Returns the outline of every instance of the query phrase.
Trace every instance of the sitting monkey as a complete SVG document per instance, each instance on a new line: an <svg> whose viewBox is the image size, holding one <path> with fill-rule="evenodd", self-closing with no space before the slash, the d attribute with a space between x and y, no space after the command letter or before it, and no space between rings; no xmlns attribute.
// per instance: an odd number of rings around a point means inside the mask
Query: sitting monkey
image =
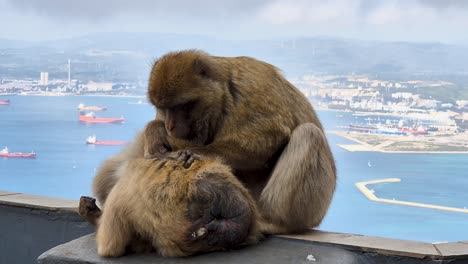
<svg viewBox="0 0 468 264"><path fill-rule="evenodd" d="M265 220L259 227L264 234L276 234L298 232L318 226L326 214L332 199L336 184L336 169L334 159L319 119L308 99L292 84L287 80L275 66L249 57L227 57L213 56L196 49L167 53L155 62L150 74L148 86L148 99L156 108L156 118L148 124L148 131L152 133L145 149L135 150L141 155L149 156L166 151L184 151L189 150L193 153L211 158L220 158L233 170L234 174L249 190L256 201L259 212ZM97 193L105 193L110 185L96 186ZM105 182L106 172L102 171L100 178ZM112 163L108 163L108 169L112 170Z"/></svg>
<svg viewBox="0 0 468 264"><path fill-rule="evenodd" d="M104 162L93 182L93 192L106 211L109 197L119 180L122 164L134 159L149 158L169 152L187 152L215 160L219 158L230 168L238 180L242 182L253 197L258 211L258 229L265 234L275 234L297 232L318 226L328 210L336 185L336 169L334 159L319 119L305 96L281 75L277 68L267 63L246 57L224 57L212 56L200 51L190 50L166 54L154 63L148 86L148 98L157 110L156 118L148 123L144 136L138 136L133 144ZM134 197L120 201L133 209ZM188 157L183 167L188 167L194 158ZM136 187L125 186L134 192ZM221 195L221 199L228 198Z"/></svg>
<svg viewBox="0 0 468 264"><path fill-rule="evenodd" d="M99 255L114 257L123 255L128 247L134 248L140 245L149 245L163 256L188 256L196 253L227 249L256 242L261 236L257 226L258 213L255 203L249 192L237 179L228 167L217 161L193 159L194 155L181 155L177 158L168 156L151 159L133 159L123 162L114 173L119 179L108 195L102 212L95 206L94 201L83 197L80 202L80 214L92 222L96 223L96 217L100 217L97 221L96 241Z"/></svg>

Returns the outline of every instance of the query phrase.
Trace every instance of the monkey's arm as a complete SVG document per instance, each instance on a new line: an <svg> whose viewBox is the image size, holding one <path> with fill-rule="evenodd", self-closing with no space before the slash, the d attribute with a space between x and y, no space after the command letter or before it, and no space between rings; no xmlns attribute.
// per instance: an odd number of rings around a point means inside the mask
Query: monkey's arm
<svg viewBox="0 0 468 264"><path fill-rule="evenodd" d="M332 199L336 184L336 169L334 159L326 138L321 128L311 123L306 123L297 127L294 131L289 142L283 151L270 177L259 198L258 205L263 217L268 221L261 228L262 232L271 234L295 232L318 226L321 222L327 211Z"/></svg>
<svg viewBox="0 0 468 264"><path fill-rule="evenodd" d="M223 140L216 141L209 145L204 146L190 147L186 148L196 154L211 158L221 158L223 162L237 170L255 170L262 169L269 165L268 163L275 155L279 151L287 144L289 138L283 133L279 133L274 136L255 136L243 137L239 134L232 138Z"/></svg>
<svg viewBox="0 0 468 264"><path fill-rule="evenodd" d="M164 121L162 118L161 114L157 113L156 119L149 122L146 126L144 132L144 157L149 158L153 156L153 155L162 154L172 150L172 148L169 143L167 139L168 136L165 127Z"/></svg>

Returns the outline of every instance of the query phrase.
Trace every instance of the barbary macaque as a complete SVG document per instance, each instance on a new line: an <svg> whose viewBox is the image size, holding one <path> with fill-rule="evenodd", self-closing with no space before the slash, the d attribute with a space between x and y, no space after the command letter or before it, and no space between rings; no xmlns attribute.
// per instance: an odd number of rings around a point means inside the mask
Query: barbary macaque
<svg viewBox="0 0 468 264"><path fill-rule="evenodd" d="M128 249L136 251L146 251L153 249L163 256L187 256L197 253L229 249L256 242L261 236L258 227L258 215L255 202L248 191L231 172L230 168L215 160L207 160L193 159L194 155L183 154L184 158L162 157L151 159L136 158L124 162L115 170L115 177L119 178L108 195L102 211L95 205L93 198L82 197L80 201L80 214L93 223L98 222L96 236L98 253L102 256L114 257L123 255Z"/></svg>
<svg viewBox="0 0 468 264"><path fill-rule="evenodd" d="M155 62L150 75L148 97L157 110L157 117L147 125L147 131L153 135L147 138L144 156L150 157L158 152L188 150L198 155L210 158L220 158L234 170L234 174L245 184L256 200L261 215L266 221L260 227L262 232L270 234L297 232L319 225L326 213L331 201L336 186L336 170L334 160L320 121L306 97L280 74L278 69L267 63L248 57L221 57L211 56L201 51L189 50L177 52L168 53Z"/></svg>
<svg viewBox="0 0 468 264"><path fill-rule="evenodd" d="M186 153L182 167L189 168L196 162L198 156L205 160L220 160L228 166L253 197L258 213L258 230L264 234L273 234L299 232L319 225L328 210L336 185L336 170L333 157L319 120L311 105L302 93L284 78L274 66L249 57L215 57L200 51L189 50L166 54L154 63L149 80L148 95L157 112L156 118L148 123L144 132L137 137L134 143L115 156L105 161L93 181L93 191L103 208L104 213L118 201L132 206L135 201L129 198L109 200L111 194L122 178L121 165L131 160L144 158L151 160L167 153ZM128 186L133 185L132 181L125 180ZM141 191L131 194L137 197ZM181 211L183 207L171 209ZM217 199L223 199L222 192Z"/></svg>

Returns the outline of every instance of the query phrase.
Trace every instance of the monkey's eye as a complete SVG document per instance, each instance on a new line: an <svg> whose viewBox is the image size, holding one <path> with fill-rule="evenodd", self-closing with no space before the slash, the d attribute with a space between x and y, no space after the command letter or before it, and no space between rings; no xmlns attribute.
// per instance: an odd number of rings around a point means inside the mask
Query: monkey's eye
<svg viewBox="0 0 468 264"><path fill-rule="evenodd" d="M180 106L180 109L184 111L188 111L192 109L193 109L193 106L194 108L196 102L195 101L191 101L191 102L186 103Z"/></svg>

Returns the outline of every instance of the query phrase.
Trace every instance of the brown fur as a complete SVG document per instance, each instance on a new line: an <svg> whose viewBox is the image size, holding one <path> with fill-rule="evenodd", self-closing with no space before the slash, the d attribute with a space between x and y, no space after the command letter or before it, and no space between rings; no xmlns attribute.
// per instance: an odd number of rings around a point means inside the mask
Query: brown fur
<svg viewBox="0 0 468 264"><path fill-rule="evenodd" d="M93 192L97 198L98 202L103 206L110 192L118 180L121 175L116 173L117 169L125 162L128 160L139 158L143 158L144 154L145 138L143 133L139 133L136 137L133 143L131 144L116 155L108 159L102 164L97 173L93 181L92 188Z"/></svg>
<svg viewBox="0 0 468 264"><path fill-rule="evenodd" d="M249 190L256 202L260 213L258 218L260 231L267 234L296 232L319 225L327 211L335 189L336 171L333 157L317 116L306 98L271 65L248 57L225 58L211 56L199 51L183 51L165 55L155 63L150 78L148 96L157 109L156 119L148 123L145 132L137 137L134 144L103 163L93 182L93 190L101 204L107 204L106 198L122 174L116 172L121 165L131 159L156 157L168 151L190 150L209 159L222 159ZM129 198L114 198L112 203L131 209L135 202L133 196L138 197L132 186L133 191L128 193ZM146 212L148 208L135 205L135 212ZM164 204L152 204L165 209ZM125 187L135 185L130 181ZM170 209L181 210L184 206ZM115 229L109 229L108 234L112 233ZM168 233L168 239L175 233ZM165 200L169 204L173 200ZM164 213L172 215L170 211Z"/></svg>
<svg viewBox="0 0 468 264"><path fill-rule="evenodd" d="M116 172L116 176L121 177L110 192L99 221L96 238L99 254L103 256L119 256L124 254L127 246L134 246L137 241L151 244L162 256L185 256L197 253L229 248L257 241L260 234L257 228L257 213L255 203L249 193L225 165L213 160L207 161L195 160L189 169L184 168L182 163L171 159L163 158L159 159L135 159L129 160L120 165ZM236 208L240 208L235 216L230 212ZM194 236L200 229L203 234L200 237ZM219 193L223 187L223 193Z"/></svg>
<svg viewBox="0 0 468 264"><path fill-rule="evenodd" d="M155 63L151 72L148 91L149 100L157 107L157 119L151 122L166 126L166 134L153 136L153 144L166 140L173 150L189 149L200 155L213 158L220 157L235 170L235 175L244 182L256 198L262 215L267 220L261 227L264 233L296 232L319 225L327 211L335 189L336 179L336 170L333 157L319 120L311 105L301 92L285 79L273 65L247 57L215 57L199 51L190 50L166 54Z"/></svg>

